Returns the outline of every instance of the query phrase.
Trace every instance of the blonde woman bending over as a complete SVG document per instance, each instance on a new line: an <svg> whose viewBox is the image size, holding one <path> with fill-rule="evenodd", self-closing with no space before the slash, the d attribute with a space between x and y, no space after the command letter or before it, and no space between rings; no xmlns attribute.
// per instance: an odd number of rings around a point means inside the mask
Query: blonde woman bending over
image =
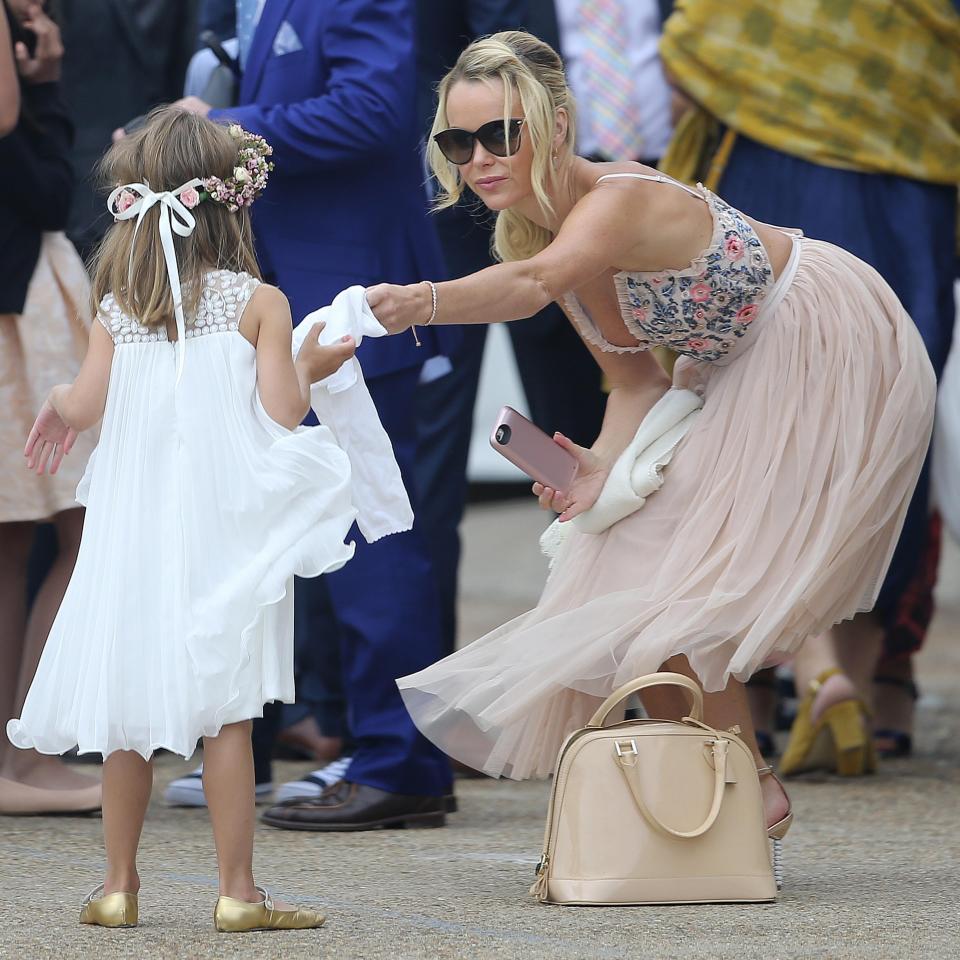
<svg viewBox="0 0 960 960"><path fill-rule="evenodd" d="M522 778L548 775L565 734L586 722L601 700L622 683L663 667L696 677L707 692L707 720L719 729L739 724L761 767L742 684L759 667L785 657L804 640L873 605L926 450L934 403L934 377L920 337L891 290L874 270L840 248L751 220L702 187L688 188L634 162L595 164L573 154L575 108L556 52L529 34L509 31L472 43L442 82L429 155L446 205L470 188L498 215L494 244L502 263L453 282L370 288L367 300L391 333L419 324L521 321L554 299L562 304L612 386L602 431L589 450L556 435L555 440L579 460L579 474L567 491L533 486L542 506L569 521L594 504L616 459L670 383L648 349L661 344L681 354L674 382L702 393L704 408L674 454L662 488L639 510L599 534L570 532L537 608L418 674L399 680L408 708L421 730L450 755L490 774ZM761 780L770 835L782 836L790 822L789 801L775 777ZM678 715L683 705L667 699L647 706L660 715Z"/></svg>

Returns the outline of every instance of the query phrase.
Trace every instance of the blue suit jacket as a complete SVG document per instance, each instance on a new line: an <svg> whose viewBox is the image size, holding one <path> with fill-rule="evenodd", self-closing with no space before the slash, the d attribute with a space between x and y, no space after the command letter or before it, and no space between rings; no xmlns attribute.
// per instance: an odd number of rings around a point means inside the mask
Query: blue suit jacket
<svg viewBox="0 0 960 960"><path fill-rule="evenodd" d="M265 272L290 298L295 324L349 285L442 279L443 267L435 231L428 218L416 118L414 0L267 0L252 42L240 90L239 106L211 112L212 118L231 118L273 145L275 169L265 192L252 209L258 256ZM411 333L364 342L358 354L368 379L417 365L438 352L447 353L458 335L430 327L419 332L425 348L417 350Z"/></svg>

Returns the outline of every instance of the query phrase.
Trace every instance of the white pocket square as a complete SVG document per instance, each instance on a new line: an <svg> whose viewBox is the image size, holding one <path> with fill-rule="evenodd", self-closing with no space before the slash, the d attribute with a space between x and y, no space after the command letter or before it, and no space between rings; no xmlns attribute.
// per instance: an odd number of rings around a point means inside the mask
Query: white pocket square
<svg viewBox="0 0 960 960"><path fill-rule="evenodd" d="M301 50L303 49L303 45L295 29L289 21L284 21L278 30L273 42L272 49L273 56L280 56Z"/></svg>

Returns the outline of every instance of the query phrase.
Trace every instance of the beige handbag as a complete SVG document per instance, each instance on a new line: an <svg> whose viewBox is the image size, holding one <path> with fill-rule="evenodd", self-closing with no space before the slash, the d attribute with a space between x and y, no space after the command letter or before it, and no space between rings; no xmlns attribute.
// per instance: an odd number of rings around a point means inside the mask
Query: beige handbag
<svg viewBox="0 0 960 960"><path fill-rule="evenodd" d="M607 698L585 728L575 731L565 742L558 757L547 819L543 851L531 893L542 902L584 905L609 905L772 901L778 895L768 848L758 773L750 750L734 733L713 729L702 722L702 693L696 683L677 673L658 673L630 682ZM682 686L691 697L690 715L681 721L632 720L606 725L608 717L630 694L660 684Z"/></svg>

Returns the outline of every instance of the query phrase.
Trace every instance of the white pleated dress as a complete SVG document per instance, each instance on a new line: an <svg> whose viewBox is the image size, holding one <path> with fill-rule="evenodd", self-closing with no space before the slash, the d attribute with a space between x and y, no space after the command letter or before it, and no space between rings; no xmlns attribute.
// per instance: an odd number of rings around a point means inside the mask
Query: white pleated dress
<svg viewBox="0 0 960 960"><path fill-rule="evenodd" d="M77 563L20 717L9 722L6 732L14 745L55 755L77 746L82 754L134 750L146 758L162 747L188 758L202 735L215 735L223 725L259 716L266 701L293 702L293 575L314 576L340 568L354 553L345 539L357 514L351 497L349 459L325 426L289 430L270 419L256 394L256 349L237 331L242 312L258 282L248 275L216 270L206 275L196 317L188 318L182 377L178 385L176 351L163 329L149 329L123 314L108 294L98 316L114 338L115 348L101 436L76 495L88 509Z"/></svg>

